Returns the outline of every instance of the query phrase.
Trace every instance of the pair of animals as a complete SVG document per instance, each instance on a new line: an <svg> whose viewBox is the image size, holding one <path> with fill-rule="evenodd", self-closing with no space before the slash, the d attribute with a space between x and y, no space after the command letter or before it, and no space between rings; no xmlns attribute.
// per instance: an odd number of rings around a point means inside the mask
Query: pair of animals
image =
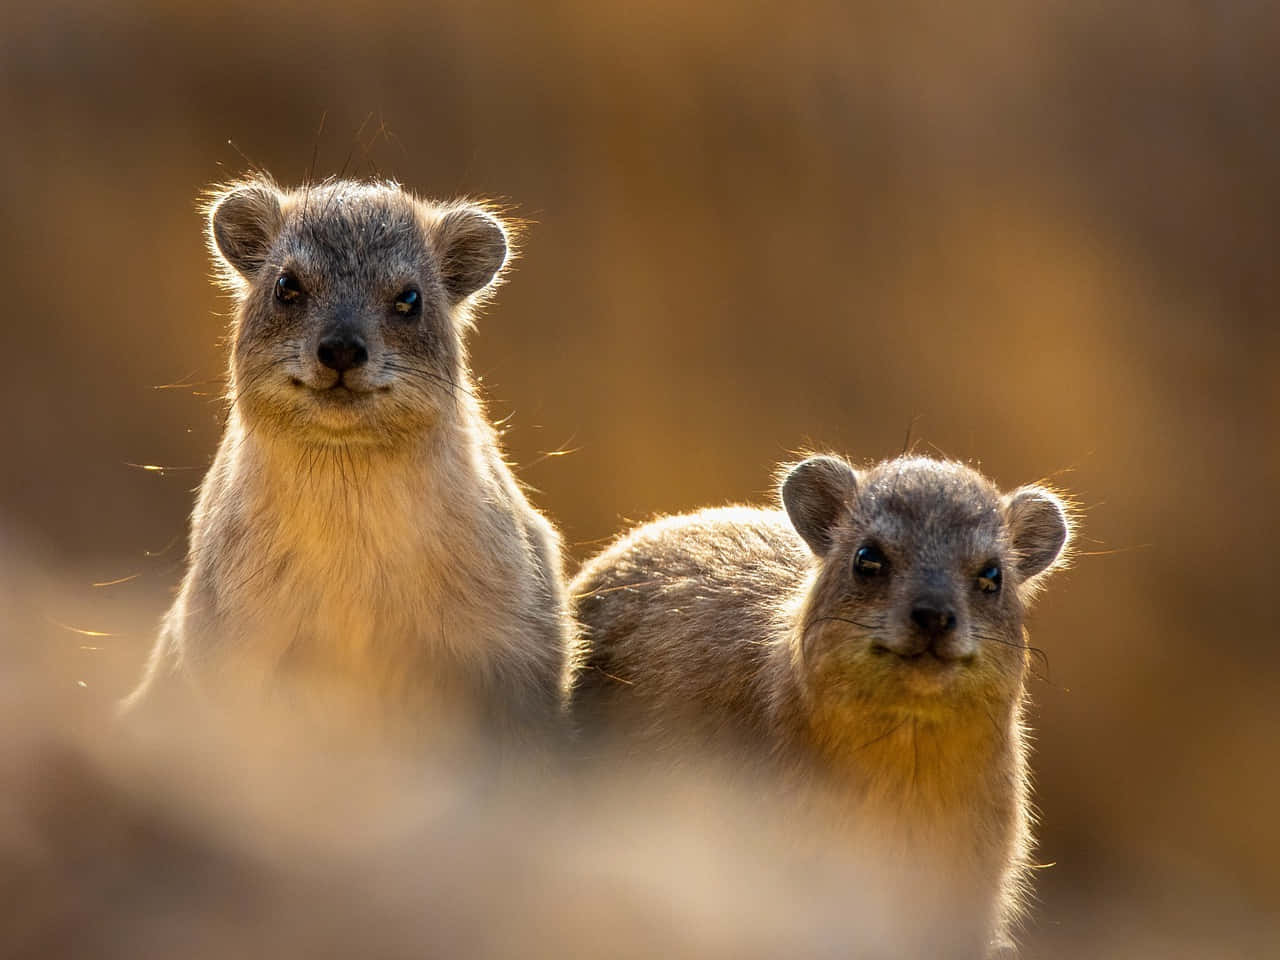
<svg viewBox="0 0 1280 960"><path fill-rule="evenodd" d="M1005 493L961 463L903 457L861 470L834 456L815 456L783 470L779 510L733 507L658 520L629 533L585 565L565 591L558 534L529 503L506 463L469 377L465 337L509 255L509 236L500 219L476 204L425 202L390 183L331 181L288 192L256 176L220 190L209 203L209 242L224 282L236 297L228 426L193 513L188 571L130 708L174 690L211 697L265 695L286 675L340 681L383 708L409 717L445 705L471 711L509 743L542 739L570 710L577 729L660 757L698 748L749 756L834 812L851 844L909 864L922 851L940 890L962 893L972 922L953 936L961 955L982 955L1005 941L1028 867L1029 820L1022 712L1027 653L1022 624L1026 604L1064 555L1071 524L1060 498L1036 485Z"/></svg>

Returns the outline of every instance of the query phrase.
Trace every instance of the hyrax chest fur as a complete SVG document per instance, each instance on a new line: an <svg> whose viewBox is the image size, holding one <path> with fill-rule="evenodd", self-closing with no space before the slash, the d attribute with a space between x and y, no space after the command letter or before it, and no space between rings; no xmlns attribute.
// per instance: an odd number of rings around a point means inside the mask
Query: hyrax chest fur
<svg viewBox="0 0 1280 960"><path fill-rule="evenodd" d="M230 408L226 429L192 517L188 570L132 705L175 686L214 698L332 695L349 704L409 720L424 711L458 708L515 736L555 722L565 698L568 631L558 534L529 503L505 462L470 378L464 341L476 305L491 289L508 256L508 233L498 218L476 204L422 202L392 183L332 181L289 192L260 177L221 189L209 203L209 247L236 302L230 368Z"/></svg>
<svg viewBox="0 0 1280 960"><path fill-rule="evenodd" d="M726 746L770 771L824 823L822 844L839 844L876 864L890 902L903 908L920 955L974 957L1004 949L1028 868L1030 819L1022 712L1028 650L1022 629L1025 606L1048 572L1060 563L1069 534L1068 514L1058 496L1036 485L1005 494L963 464L902 457L859 472L841 458L812 457L784 472L781 511L735 507L658 520L628 534L585 565L569 588L584 630L572 700L576 723L598 747L667 757L724 756Z"/></svg>

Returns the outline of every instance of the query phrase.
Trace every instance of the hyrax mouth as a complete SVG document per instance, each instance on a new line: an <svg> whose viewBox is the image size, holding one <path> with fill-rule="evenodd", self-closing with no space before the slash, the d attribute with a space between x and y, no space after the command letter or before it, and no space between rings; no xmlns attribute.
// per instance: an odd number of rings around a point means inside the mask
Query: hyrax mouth
<svg viewBox="0 0 1280 960"><path fill-rule="evenodd" d="M910 667L935 670L950 669L960 669L971 661L973 657L963 657L951 656L930 648L908 652L900 652L879 643L871 643L870 650L874 656L886 658Z"/></svg>
<svg viewBox="0 0 1280 960"><path fill-rule="evenodd" d="M952 658L943 657L933 650L929 649L910 652L901 652L879 643L871 643L871 652L878 656L891 656L908 663L921 662L932 660L941 663L954 662Z"/></svg>
<svg viewBox="0 0 1280 960"><path fill-rule="evenodd" d="M333 383L326 386L318 386L310 384L295 376L289 378L291 386L309 391L319 402L336 403L348 403L357 401L376 392L381 393L389 392L391 388L388 384L368 389L362 389L347 383L340 374Z"/></svg>

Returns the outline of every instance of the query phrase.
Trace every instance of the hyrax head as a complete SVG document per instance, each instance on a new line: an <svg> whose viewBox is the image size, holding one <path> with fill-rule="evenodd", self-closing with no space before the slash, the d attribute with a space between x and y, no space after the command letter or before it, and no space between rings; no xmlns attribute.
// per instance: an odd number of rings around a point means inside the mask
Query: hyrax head
<svg viewBox="0 0 1280 960"><path fill-rule="evenodd" d="M507 259L508 239L503 224L486 210L466 202L438 205L416 199L391 182L331 181L285 192L263 177L232 184L214 195L209 206L209 242L226 281L239 300L232 364L233 399L245 420L305 442L393 444L430 426L455 402L465 371L464 334L472 301L493 282Z"/></svg>
<svg viewBox="0 0 1280 960"><path fill-rule="evenodd" d="M1049 571L1061 562L1071 529L1064 502L1045 488L1029 485L1004 495L977 472L961 464L922 458L898 458L860 472L836 457L817 456L792 467L783 480L780 497L794 527L821 562L805 607L799 657L811 687L842 699L920 709L940 707L959 698L1005 699L1019 692L1027 659L1022 627L1024 607Z"/></svg>

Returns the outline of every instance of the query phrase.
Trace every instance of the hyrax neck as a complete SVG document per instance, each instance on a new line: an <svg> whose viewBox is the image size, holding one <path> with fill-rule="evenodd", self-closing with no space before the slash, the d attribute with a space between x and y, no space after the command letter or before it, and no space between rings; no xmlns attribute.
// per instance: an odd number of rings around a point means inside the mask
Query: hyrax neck
<svg viewBox="0 0 1280 960"><path fill-rule="evenodd" d="M824 841L876 865L885 889L930 902L934 920L958 946L957 956L979 956L985 943L1005 929L1016 910L1030 840L1024 814L1026 799L1025 762L1019 702L959 708L948 718L944 712L868 712L856 720L847 710L836 716L813 707L800 711L791 730L811 762L799 773L802 799L827 822L841 825ZM973 951L958 948L969 938Z"/></svg>
<svg viewBox="0 0 1280 960"><path fill-rule="evenodd" d="M410 675L416 662L432 674L431 663L464 661L479 655L485 645L484 614L476 599L493 595L486 578L503 571L489 571L473 541L485 522L484 505L495 480L487 470L483 426L439 422L419 440L393 449L364 446L309 446L249 429L233 414L201 508L203 520L223 542L207 552L221 566L211 578L224 616L222 635L262 666L292 664L358 681L371 671L386 677Z"/></svg>
<svg viewBox="0 0 1280 960"><path fill-rule="evenodd" d="M357 444L316 445L279 436L266 438L251 430L228 430L240 434L233 486L239 492L243 512L300 558L312 555L334 574L348 565L374 560L385 562L439 540L437 525L449 521L447 506L456 506L458 489L468 489L478 466L466 433L444 423L423 436L394 447Z"/></svg>
<svg viewBox="0 0 1280 960"><path fill-rule="evenodd" d="M926 844L966 860L1003 856L1015 830L1023 790L1024 751L1021 736L1021 694L1012 699L967 700L923 710L909 705L854 703L828 698L804 685L790 645L781 644L775 664L776 686L783 690L778 715L793 742L787 753L808 758L804 777L817 785L822 803L853 823L872 824L886 843L896 847Z"/></svg>
<svg viewBox="0 0 1280 960"><path fill-rule="evenodd" d="M810 721L810 736L832 779L847 784L862 801L911 815L939 815L991 801L1001 792L1012 757L1011 741L1016 727L1012 705L963 705L951 709L920 712L907 708L888 710L878 707L855 712L840 708L827 711L815 705Z"/></svg>

